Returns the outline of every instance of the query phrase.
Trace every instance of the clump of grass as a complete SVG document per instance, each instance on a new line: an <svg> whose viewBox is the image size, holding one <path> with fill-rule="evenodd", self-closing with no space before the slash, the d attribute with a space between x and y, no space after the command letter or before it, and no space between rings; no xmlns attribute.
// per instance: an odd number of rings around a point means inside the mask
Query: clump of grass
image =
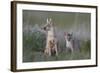
<svg viewBox="0 0 100 73"><path fill-rule="evenodd" d="M38 31L34 31L33 33L25 33L24 31L23 36L23 61L27 62L28 61L33 61L33 60L31 56L35 57L34 56L36 55L32 55L31 52L34 54L36 52L43 52L43 51L45 48L46 40L44 39L46 39L44 34ZM28 60L27 61L27 59L28 59Z"/></svg>
<svg viewBox="0 0 100 73"><path fill-rule="evenodd" d="M81 54L83 54L83 58L90 59L91 57L91 41L89 40L85 41L83 41L83 44L81 46Z"/></svg>

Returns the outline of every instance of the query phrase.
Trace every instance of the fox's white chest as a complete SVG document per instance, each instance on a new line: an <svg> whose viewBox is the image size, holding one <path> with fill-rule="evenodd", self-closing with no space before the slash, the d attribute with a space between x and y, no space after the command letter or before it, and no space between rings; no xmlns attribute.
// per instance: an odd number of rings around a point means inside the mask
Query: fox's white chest
<svg viewBox="0 0 100 73"><path fill-rule="evenodd" d="M67 48L71 48L72 46L72 41L70 41L66 40L66 46Z"/></svg>
<svg viewBox="0 0 100 73"><path fill-rule="evenodd" d="M48 30L47 37L48 42L49 40L53 40L54 38L54 33L53 29L49 31Z"/></svg>

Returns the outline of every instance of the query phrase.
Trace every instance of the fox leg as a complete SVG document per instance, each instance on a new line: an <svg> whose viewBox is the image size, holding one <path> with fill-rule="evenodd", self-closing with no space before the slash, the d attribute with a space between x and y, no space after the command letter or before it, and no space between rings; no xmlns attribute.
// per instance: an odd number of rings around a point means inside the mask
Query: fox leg
<svg viewBox="0 0 100 73"><path fill-rule="evenodd" d="M70 48L72 53L73 53L73 46L70 47L72 48Z"/></svg>
<svg viewBox="0 0 100 73"><path fill-rule="evenodd" d="M56 46L55 44L55 48L56 56L58 56L57 44Z"/></svg>

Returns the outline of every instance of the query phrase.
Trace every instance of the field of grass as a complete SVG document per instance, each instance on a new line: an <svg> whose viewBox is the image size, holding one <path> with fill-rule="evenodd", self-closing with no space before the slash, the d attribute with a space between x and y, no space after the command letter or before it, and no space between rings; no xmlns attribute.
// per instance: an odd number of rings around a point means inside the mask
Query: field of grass
<svg viewBox="0 0 100 73"><path fill-rule="evenodd" d="M90 47L91 49L90 45L91 47L90 42L90 40L84 41L82 39L80 46L80 50L78 51L76 51L72 53L70 51L66 51L65 45L63 40L62 42L61 40L60 44L57 45L61 45L57 47L60 48L58 50L58 54L59 52L58 56L50 56L46 57L43 52L45 48L46 42L46 38L44 34L40 32L36 31L35 32L31 34L29 32L28 34L24 33L23 36L23 62L35 62L50 61L54 61L69 60L75 60L90 59L91 57L90 49L91 51Z"/></svg>

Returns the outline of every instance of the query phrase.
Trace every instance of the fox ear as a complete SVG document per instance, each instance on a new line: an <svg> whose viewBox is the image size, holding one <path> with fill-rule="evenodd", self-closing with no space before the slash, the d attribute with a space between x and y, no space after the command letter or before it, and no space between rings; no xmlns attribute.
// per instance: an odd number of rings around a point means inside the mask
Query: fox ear
<svg viewBox="0 0 100 73"><path fill-rule="evenodd" d="M47 24L49 21L47 17L47 19Z"/></svg>
<svg viewBox="0 0 100 73"><path fill-rule="evenodd" d="M51 22L52 20L50 17L49 21Z"/></svg>

